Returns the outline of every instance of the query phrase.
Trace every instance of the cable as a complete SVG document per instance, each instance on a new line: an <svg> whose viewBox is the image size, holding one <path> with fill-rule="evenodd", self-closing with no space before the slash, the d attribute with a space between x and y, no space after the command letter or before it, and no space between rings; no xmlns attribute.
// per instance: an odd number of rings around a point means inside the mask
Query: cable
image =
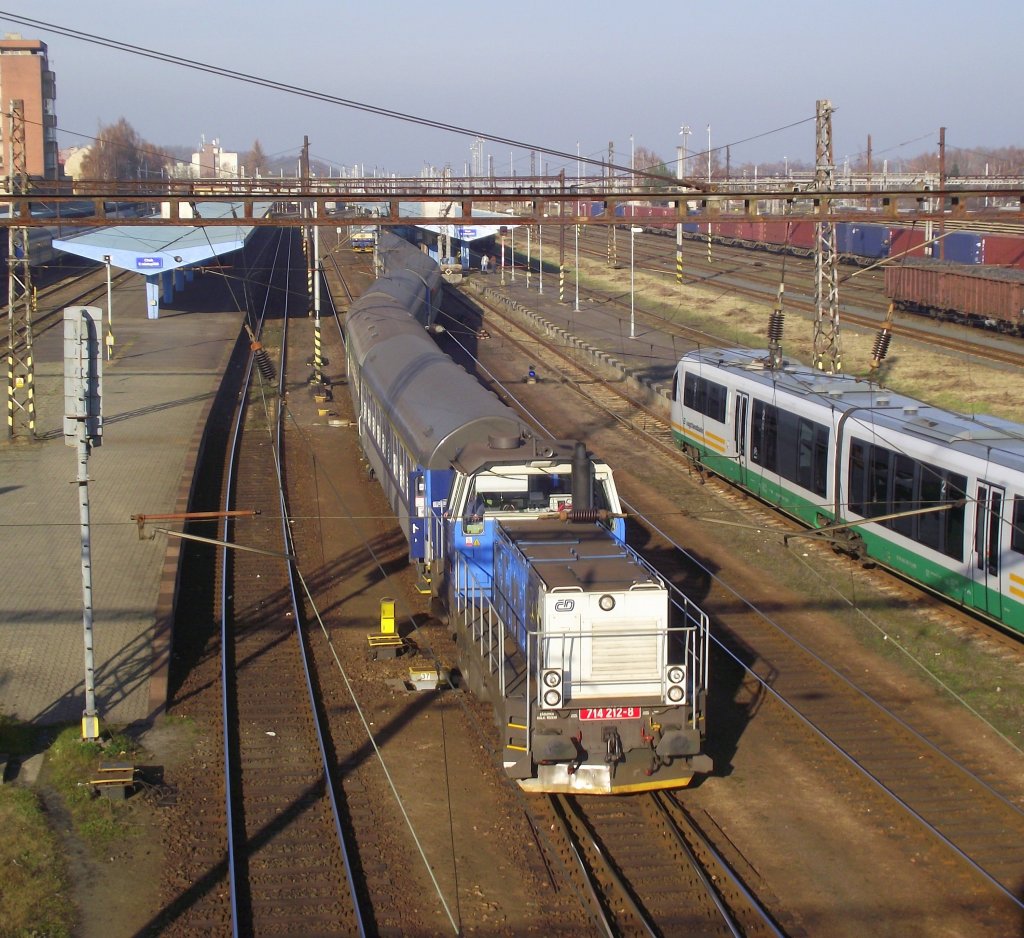
<svg viewBox="0 0 1024 938"><path fill-rule="evenodd" d="M449 132L483 138L492 142L535 151L564 159L568 162L574 161L657 179L667 179L674 183L678 180L635 168L608 164L603 161L577 154L442 121L411 114L321 92L187 58L30 18L16 15L0 10L0 18L37 29L48 30L66 37L166 63L180 66L229 79L349 108L372 114ZM713 148L711 152L750 141L797 126L816 118L811 117L728 144ZM690 156L706 156L708 151Z"/></svg>
<svg viewBox="0 0 1024 938"><path fill-rule="evenodd" d="M286 83L167 53L30 18L16 15L0 10L0 18L37 29L48 30L63 36L101 46L237 81L341 106L380 116L389 117L410 123L463 135L479 136L496 143L532 150L576 161L576 154L541 146L524 141L373 105ZM579 157L581 161L602 166L598 161ZM614 167L626 171L627 167Z"/></svg>

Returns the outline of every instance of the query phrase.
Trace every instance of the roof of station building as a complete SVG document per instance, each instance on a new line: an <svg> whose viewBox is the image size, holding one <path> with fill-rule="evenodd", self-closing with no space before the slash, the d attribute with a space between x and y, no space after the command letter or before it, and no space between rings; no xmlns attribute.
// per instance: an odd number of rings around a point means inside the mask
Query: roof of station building
<svg viewBox="0 0 1024 938"><path fill-rule="evenodd" d="M241 249L254 229L251 225L201 227L190 225L155 225L117 226L93 229L65 239L54 239L53 248L100 262L110 261L111 266L146 274L151 274L191 265ZM203 218L241 217L244 211L243 203L198 202L194 208L195 216ZM262 216L270 210L271 202L253 204L254 215Z"/></svg>

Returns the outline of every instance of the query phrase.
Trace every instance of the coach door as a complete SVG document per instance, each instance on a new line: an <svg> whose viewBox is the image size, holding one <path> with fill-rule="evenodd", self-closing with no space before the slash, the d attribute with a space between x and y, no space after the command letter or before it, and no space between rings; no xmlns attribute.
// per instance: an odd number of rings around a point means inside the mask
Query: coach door
<svg viewBox="0 0 1024 938"><path fill-rule="evenodd" d="M734 418L734 444L737 462L739 484L747 484L747 429L749 413L749 395L744 392L737 392L735 397Z"/></svg>
<svg viewBox="0 0 1024 938"><path fill-rule="evenodd" d="M1003 507L1005 500L1005 491L1002 487L979 481L977 491L974 557L976 575L975 604L993 617L1002 618L1001 598L1002 594L1001 536Z"/></svg>

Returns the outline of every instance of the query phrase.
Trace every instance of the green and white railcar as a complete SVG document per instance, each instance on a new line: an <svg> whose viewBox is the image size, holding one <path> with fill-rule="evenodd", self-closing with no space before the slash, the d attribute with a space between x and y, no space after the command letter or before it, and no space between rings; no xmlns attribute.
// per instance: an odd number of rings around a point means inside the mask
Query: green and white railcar
<svg viewBox="0 0 1024 938"><path fill-rule="evenodd" d="M1024 426L991 416L967 416L935 408L866 380L843 374L828 375L788 360L773 369L768 351L733 349L703 349L686 354L675 369L672 393L672 425L676 442L704 467L815 528L838 526L830 534L848 550L866 556L916 582L1016 632L1024 634Z"/></svg>

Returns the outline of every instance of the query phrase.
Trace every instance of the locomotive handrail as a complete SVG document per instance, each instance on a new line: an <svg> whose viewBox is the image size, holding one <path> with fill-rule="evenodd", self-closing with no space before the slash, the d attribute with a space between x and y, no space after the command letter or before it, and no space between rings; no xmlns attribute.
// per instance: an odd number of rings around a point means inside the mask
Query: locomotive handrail
<svg viewBox="0 0 1024 938"><path fill-rule="evenodd" d="M531 746L532 728L531 711L539 702L540 687L533 689L535 675L543 665L542 642L587 641L599 643L621 638L640 639L652 635L665 638L669 648L674 637L683 636L683 664L686 670L685 703L692 705L688 723L695 729L700 723L699 694L706 687L708 616L681 593L682 602L673 596L672 602L684 617L684 625L657 625L647 629L626 626L583 635L579 631L515 629L515 624L504 621L490 597L488 589L479 585L466 558L457 552L453 556L452 570L454 602L453 614L461 616L481 660L489 674L497 677L500 696L504 699L508 690L508 664L513 657L505 654L504 640L507 636L516 639L518 630L525 636L525 649L516 640L516 648L526 661L524 691L527 710L526 728L527 748ZM630 683L655 687L660 700L663 686L663 673L649 677L631 676ZM570 678L569 686L581 690L575 697L578 701L589 685L614 683L609 680ZM594 697L614 695L614 691L606 691Z"/></svg>

